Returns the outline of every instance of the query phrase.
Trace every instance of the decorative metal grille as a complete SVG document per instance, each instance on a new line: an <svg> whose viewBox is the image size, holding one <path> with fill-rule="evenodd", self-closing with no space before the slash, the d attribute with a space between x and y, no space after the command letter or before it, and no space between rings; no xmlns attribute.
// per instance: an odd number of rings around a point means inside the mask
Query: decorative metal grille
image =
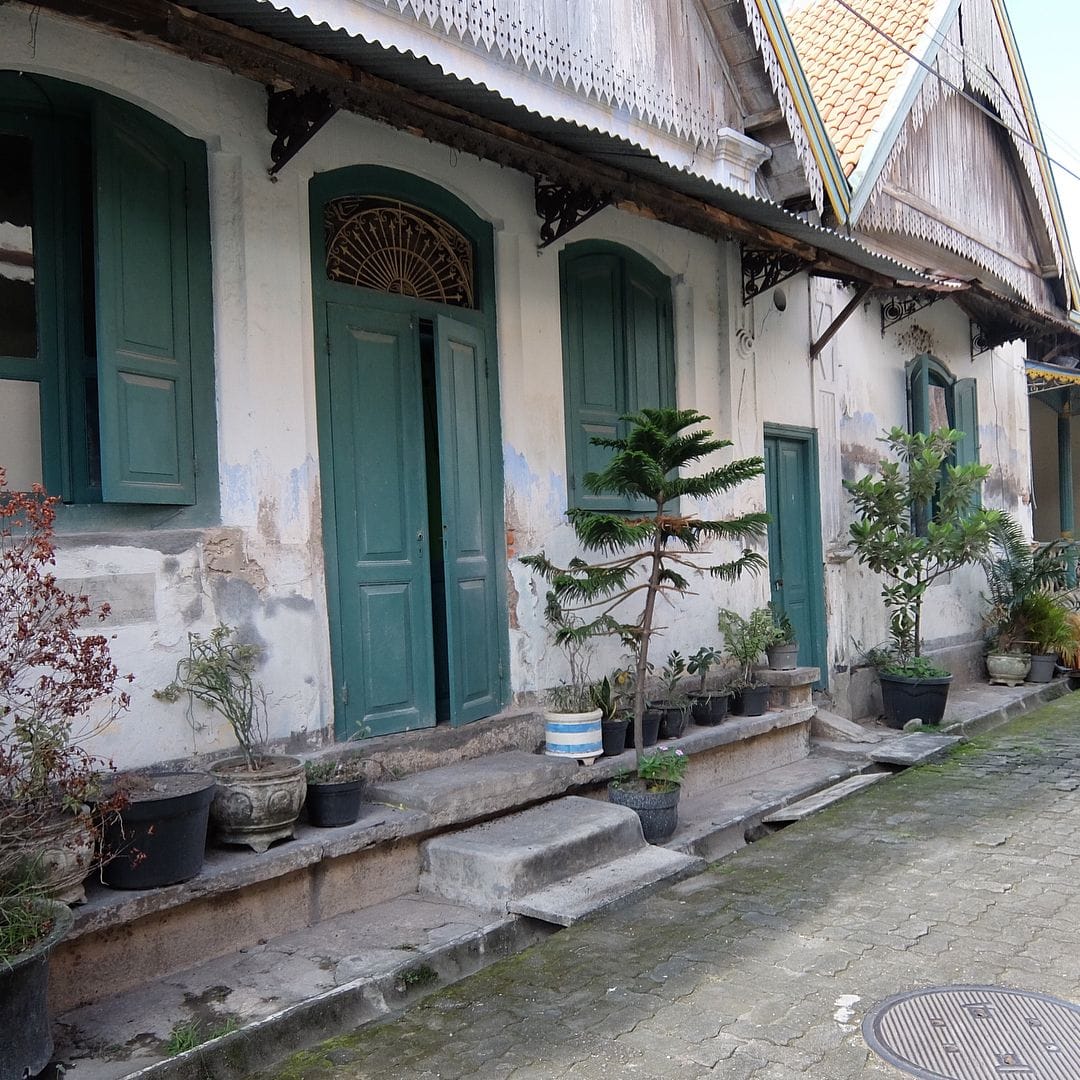
<svg viewBox="0 0 1080 1080"><path fill-rule="evenodd" d="M329 201L323 213L326 237L326 272L329 279L385 293L399 294L464 308L474 308L474 254L472 244L463 234L438 217L418 207L400 201L362 196L347 196Z"/></svg>

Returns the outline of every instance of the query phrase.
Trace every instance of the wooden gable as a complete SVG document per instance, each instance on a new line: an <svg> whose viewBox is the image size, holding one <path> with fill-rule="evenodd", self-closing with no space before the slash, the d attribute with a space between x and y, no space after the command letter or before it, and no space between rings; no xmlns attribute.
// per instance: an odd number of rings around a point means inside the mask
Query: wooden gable
<svg viewBox="0 0 1080 1080"><path fill-rule="evenodd" d="M859 230L888 243L890 251L907 261L961 277L982 276L985 270L1039 309L1055 304L1050 282L1059 273L1055 247L1034 188L1007 131L965 96L954 94L938 100L917 129L911 117L859 220Z"/></svg>

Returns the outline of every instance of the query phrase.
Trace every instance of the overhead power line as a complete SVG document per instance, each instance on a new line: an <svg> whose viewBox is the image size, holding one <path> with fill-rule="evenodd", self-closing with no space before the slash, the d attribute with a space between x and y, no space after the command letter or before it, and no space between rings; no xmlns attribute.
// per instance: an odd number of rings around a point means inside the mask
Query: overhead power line
<svg viewBox="0 0 1080 1080"><path fill-rule="evenodd" d="M957 85L898 41L895 37L858 11L846 0L835 0L835 2L891 44L896 49L911 59L946 86L972 104L992 121L1000 126L1014 137L1026 144L1052 164L1074 179L1080 180L1080 173L1054 158L1041 146L1024 133L1012 127L1000 116L966 91L963 87Z"/></svg>

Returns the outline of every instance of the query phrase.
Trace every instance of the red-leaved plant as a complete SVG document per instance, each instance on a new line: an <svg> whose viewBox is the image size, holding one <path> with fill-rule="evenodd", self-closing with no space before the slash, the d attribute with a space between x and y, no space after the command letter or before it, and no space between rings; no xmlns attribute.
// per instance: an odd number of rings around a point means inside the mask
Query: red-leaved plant
<svg viewBox="0 0 1080 1080"><path fill-rule="evenodd" d="M89 598L64 591L54 576L54 524L57 499L36 484L30 492L8 491L5 470L0 467L0 893L9 892L13 878L33 877L33 859L40 857L40 832L65 814L77 815L86 841L97 839L102 821L120 807L123 798L114 791L102 792L102 773L113 769L88 749L86 743L128 707L128 696L119 686L133 677L120 675L110 655L108 639L100 634L80 632L83 621L106 619L108 605L92 606Z"/></svg>

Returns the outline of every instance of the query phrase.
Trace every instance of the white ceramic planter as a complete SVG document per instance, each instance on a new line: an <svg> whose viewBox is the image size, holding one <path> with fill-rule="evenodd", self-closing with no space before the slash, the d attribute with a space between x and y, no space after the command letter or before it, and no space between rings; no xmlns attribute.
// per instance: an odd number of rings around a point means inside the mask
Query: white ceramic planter
<svg viewBox="0 0 1080 1080"><path fill-rule="evenodd" d="M601 720L603 712L597 709L588 712L576 713L558 713L545 711L545 753L552 756L576 759L590 765L603 753Z"/></svg>
<svg viewBox="0 0 1080 1080"><path fill-rule="evenodd" d="M1031 664L1029 655L989 653L986 658L986 664L990 685L1017 686L1023 684L1030 669Z"/></svg>

